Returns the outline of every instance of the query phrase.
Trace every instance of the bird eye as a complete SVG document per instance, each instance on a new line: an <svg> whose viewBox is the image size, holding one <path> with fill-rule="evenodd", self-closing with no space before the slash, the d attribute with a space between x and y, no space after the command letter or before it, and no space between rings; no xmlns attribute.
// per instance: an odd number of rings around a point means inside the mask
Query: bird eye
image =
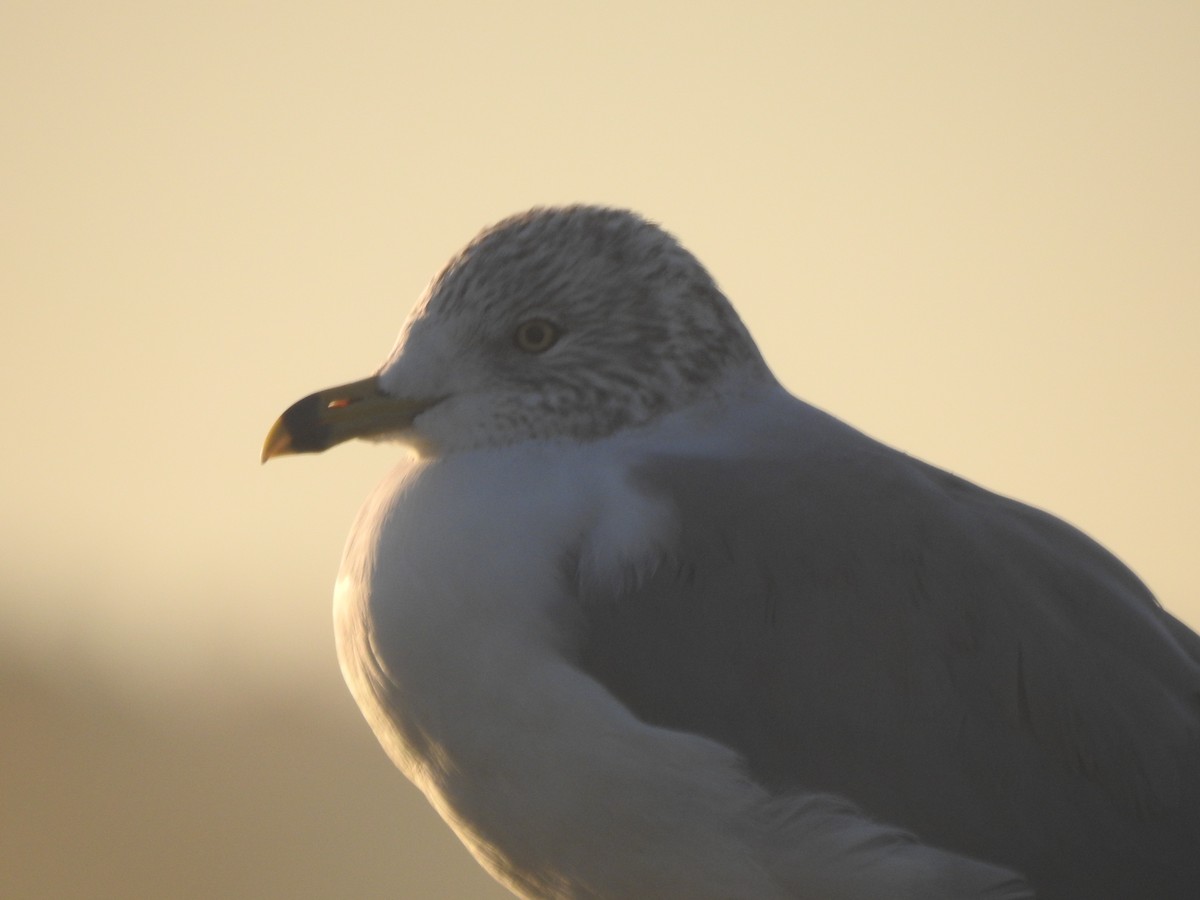
<svg viewBox="0 0 1200 900"><path fill-rule="evenodd" d="M518 326L514 336L514 341L517 347L524 352L534 354L543 352L551 347L558 339L560 335L559 329L551 322L541 319L534 319L525 322Z"/></svg>

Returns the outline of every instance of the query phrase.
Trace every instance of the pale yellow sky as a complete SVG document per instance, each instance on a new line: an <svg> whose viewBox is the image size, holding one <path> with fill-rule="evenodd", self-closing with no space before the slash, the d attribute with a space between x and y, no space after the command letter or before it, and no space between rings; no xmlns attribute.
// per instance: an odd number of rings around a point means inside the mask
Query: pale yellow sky
<svg viewBox="0 0 1200 900"><path fill-rule="evenodd" d="M898 447L1072 520L1124 558L1177 614L1200 625L1200 599L1190 571L1199 538L1200 269L1200 7L1193 3L953 3L563 4L25 3L0 6L3 207L0 284L7 317L0 357L9 410L0 481L0 538L5 542L0 642L52 670L77 658L164 691L219 675L280 684L306 678L337 689L328 600L344 534L359 502L400 451L359 446L259 469L258 444L275 415L303 393L373 371L430 275L481 226L530 205L588 200L633 207L664 223L706 262L746 319L780 378L796 393Z"/></svg>

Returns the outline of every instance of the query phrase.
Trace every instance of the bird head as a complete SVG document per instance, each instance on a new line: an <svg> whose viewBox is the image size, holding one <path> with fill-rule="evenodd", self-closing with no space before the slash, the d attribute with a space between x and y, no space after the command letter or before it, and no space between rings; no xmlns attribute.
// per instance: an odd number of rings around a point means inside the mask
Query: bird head
<svg viewBox="0 0 1200 900"><path fill-rule="evenodd" d="M309 395L291 406L273 426L264 444L262 460L292 453L319 452L353 437L403 441L425 456L534 440L592 440L647 423L663 413L714 394L733 373L760 379L771 378L756 346L731 305L702 265L667 232L629 211L577 206L534 210L509 218L482 232L443 268L409 317L390 356L372 377Z"/></svg>

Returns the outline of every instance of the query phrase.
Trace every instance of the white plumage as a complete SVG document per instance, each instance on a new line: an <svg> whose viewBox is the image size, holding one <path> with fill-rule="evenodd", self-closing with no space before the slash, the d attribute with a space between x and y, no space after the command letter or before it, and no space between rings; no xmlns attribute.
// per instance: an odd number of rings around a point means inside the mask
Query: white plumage
<svg viewBox="0 0 1200 900"><path fill-rule="evenodd" d="M581 207L530 212L482 233L434 282L378 376L298 402L271 431L263 457L324 448L352 436L401 439L422 455L383 483L363 509L346 548L334 603L338 652L348 684L385 749L493 875L522 896L576 898L1021 898L1194 898L1200 874L1200 640L1164 612L1124 566L1067 524L906 457L793 398L775 383L740 321L702 267L665 233L628 212Z"/></svg>

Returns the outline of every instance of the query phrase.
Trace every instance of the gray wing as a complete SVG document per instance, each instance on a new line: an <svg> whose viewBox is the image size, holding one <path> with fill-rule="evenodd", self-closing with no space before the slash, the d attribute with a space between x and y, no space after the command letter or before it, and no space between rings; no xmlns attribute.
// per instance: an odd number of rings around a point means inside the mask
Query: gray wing
<svg viewBox="0 0 1200 900"><path fill-rule="evenodd" d="M1044 900L1200 897L1200 639L1165 612L1130 570L1081 532L1048 514L989 492L875 442L831 418L798 403L799 425L749 459L656 458L638 473L645 490L664 494L677 509L682 533L653 573L619 597L579 584L584 617L580 664L646 722L707 735L741 752L755 778L779 795L799 789L843 795L880 820L907 828L928 843L1024 872Z"/></svg>

